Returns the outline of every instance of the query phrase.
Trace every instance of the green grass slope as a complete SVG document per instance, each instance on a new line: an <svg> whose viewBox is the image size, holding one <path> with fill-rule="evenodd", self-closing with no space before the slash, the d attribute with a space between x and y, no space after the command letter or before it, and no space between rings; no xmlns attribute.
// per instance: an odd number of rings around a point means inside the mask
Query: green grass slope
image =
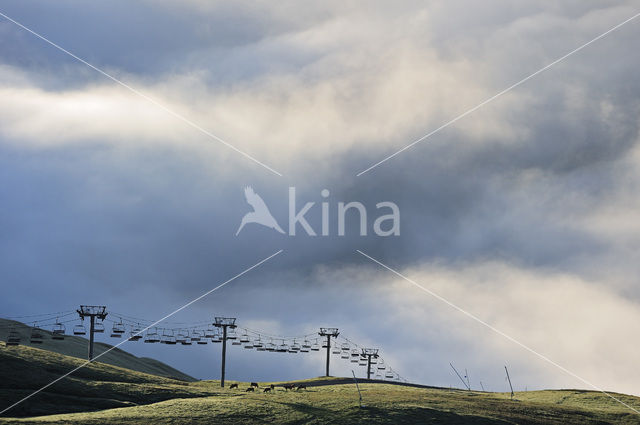
<svg viewBox="0 0 640 425"><path fill-rule="evenodd" d="M8 412L12 416L28 416L66 412L87 411L155 402L177 397L203 396L213 394L204 387L182 381L139 372L103 363L97 361L89 364L37 394ZM0 343L0 398L4 407L8 406L74 369L87 361L45 350L24 346L8 347Z"/></svg>
<svg viewBox="0 0 640 425"><path fill-rule="evenodd" d="M21 334L21 344L54 352L65 355L83 359L87 359L88 340L82 337L70 335L65 335L65 340L51 340L51 332L44 330L45 338L42 344L29 344L31 328L23 323L6 319L0 319L0 340L5 341L11 327ZM106 354L100 357L99 361L105 363L141 372L188 381L196 381L196 379L182 372L154 359L135 356L119 348L115 348ZM96 342L94 346L94 356L96 356L112 347L112 345ZM132 344L142 344L142 341L129 343Z"/></svg>
<svg viewBox="0 0 640 425"><path fill-rule="evenodd" d="M346 378L321 378L299 381L307 385L307 390L285 391L278 382L275 393L246 393L247 383L240 383L240 389L220 388L217 381L182 382L99 363L92 363L8 412L0 423L37 424L174 424L255 423L294 424L300 423L375 424L397 423L472 424L640 424L640 416L601 393L578 390L531 391L517 394L513 402L507 394L474 392L437 388L360 382L365 407L359 408L357 391L352 381ZM81 360L29 347L5 347L0 345L0 395L3 407L8 405L80 364ZM640 398L616 393L618 398L640 410ZM259 383L263 388L271 383Z"/></svg>

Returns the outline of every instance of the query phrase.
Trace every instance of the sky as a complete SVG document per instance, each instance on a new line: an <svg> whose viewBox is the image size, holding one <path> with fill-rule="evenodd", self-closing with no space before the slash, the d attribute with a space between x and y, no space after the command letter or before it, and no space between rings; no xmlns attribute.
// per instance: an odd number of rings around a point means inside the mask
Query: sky
<svg viewBox="0 0 640 425"><path fill-rule="evenodd" d="M237 317L239 324L277 335L302 335L330 325L359 344L378 348L389 364L410 382L449 387L461 385L448 363L468 371L472 387L506 392L504 366L508 365L515 389L597 388L640 395L640 373L635 366L640 348L634 337L640 318L640 201L640 81L637 77L640 20L633 20L366 173L360 172L640 12L637 1L534 1L362 2L281 2L153 1L95 3L0 0L1 12L137 91L133 92L0 16L0 313L5 317L71 310L82 304L106 305L109 311L156 320L282 249L282 253L171 317L174 321L203 321L219 315ZM287 356L238 350L229 354L228 379L279 380L322 375L324 364L321 354ZM250 223L236 236L242 217L251 210L243 193L249 185L261 196L280 225L288 231L290 187L295 187L297 207L314 202L306 218L320 234L323 201L328 207L329 236L309 236L299 226L295 236ZM155 357L200 379L219 378L219 346L175 347L129 343L121 347L137 355ZM400 212L400 235L378 236L372 230L380 202L395 202ZM338 202L361 202L367 211L368 236L360 236L356 214L347 215L345 236L338 236ZM352 366L335 363L333 374L350 376ZM359 253L357 249L402 274L406 280Z"/></svg>

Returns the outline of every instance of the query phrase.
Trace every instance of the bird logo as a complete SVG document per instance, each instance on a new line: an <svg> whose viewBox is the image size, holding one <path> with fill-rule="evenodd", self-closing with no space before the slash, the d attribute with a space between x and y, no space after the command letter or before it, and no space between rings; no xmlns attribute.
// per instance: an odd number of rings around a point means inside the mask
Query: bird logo
<svg viewBox="0 0 640 425"><path fill-rule="evenodd" d="M253 209L253 211L245 214L236 233L236 237L247 223L256 223L273 229L283 234L285 233L279 225L269 210L262 198L248 185L244 190L246 201Z"/></svg>

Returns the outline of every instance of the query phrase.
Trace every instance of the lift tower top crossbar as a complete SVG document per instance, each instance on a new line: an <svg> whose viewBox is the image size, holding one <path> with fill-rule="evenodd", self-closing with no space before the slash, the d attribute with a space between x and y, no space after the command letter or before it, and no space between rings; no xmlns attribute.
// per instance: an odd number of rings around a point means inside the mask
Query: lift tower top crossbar
<svg viewBox="0 0 640 425"><path fill-rule="evenodd" d="M93 358L94 339L95 327L95 319L97 318L103 321L106 317L108 313L106 311L106 306L85 305L81 305L79 309L76 310L82 320L83 319L88 316L90 319L89 345L88 352L88 359L90 362Z"/></svg>
<svg viewBox="0 0 640 425"><path fill-rule="evenodd" d="M318 335L323 337L325 336L327 337L326 352L326 376L328 377L330 376L329 372L330 368L330 357L331 341L331 337L337 337L339 334L338 328L320 328Z"/></svg>
<svg viewBox="0 0 640 425"><path fill-rule="evenodd" d="M232 329L236 328L235 322L237 318L223 317L215 317L213 325L218 328L222 328L223 332L222 339L222 350L221 373L221 387L224 387L225 377L226 351L227 331L227 327Z"/></svg>

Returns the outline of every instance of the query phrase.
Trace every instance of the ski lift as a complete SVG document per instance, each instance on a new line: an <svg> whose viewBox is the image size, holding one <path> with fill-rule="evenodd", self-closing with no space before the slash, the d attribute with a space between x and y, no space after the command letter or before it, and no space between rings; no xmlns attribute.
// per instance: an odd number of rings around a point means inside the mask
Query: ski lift
<svg viewBox="0 0 640 425"><path fill-rule="evenodd" d="M387 371L385 374L385 378L390 379L394 378L394 373L391 371Z"/></svg>
<svg viewBox="0 0 640 425"><path fill-rule="evenodd" d="M103 323L99 322L97 322L94 324L94 328L93 332L96 333L104 333L105 328Z"/></svg>
<svg viewBox="0 0 640 425"><path fill-rule="evenodd" d="M287 352L289 348L287 344L285 344L284 340L282 340L282 344L278 345L277 349L276 347L276 352Z"/></svg>
<svg viewBox="0 0 640 425"><path fill-rule="evenodd" d="M249 341L250 342L245 343L244 348L247 349L253 349L254 347L253 342Z"/></svg>
<svg viewBox="0 0 640 425"><path fill-rule="evenodd" d="M382 371L386 369L386 366L383 359L379 359L377 366L377 369L380 371Z"/></svg>
<svg viewBox="0 0 640 425"><path fill-rule="evenodd" d="M276 350L276 346L273 342L273 340L270 341L272 342L270 342L265 345L265 349L266 351L270 351L272 352Z"/></svg>
<svg viewBox="0 0 640 425"><path fill-rule="evenodd" d="M328 341L325 339L323 339L321 346L323 348L327 348L328 345Z"/></svg>
<svg viewBox="0 0 640 425"><path fill-rule="evenodd" d="M145 343L155 343L160 342L160 339L157 332L157 328L151 328L147 330L144 340Z"/></svg>
<svg viewBox="0 0 640 425"><path fill-rule="evenodd" d="M117 338L121 338L122 336L125 332L125 327L123 323L122 324L122 319L120 319L120 322L114 323L112 327L111 334L110 336L113 337Z"/></svg>
<svg viewBox="0 0 640 425"><path fill-rule="evenodd" d="M78 324L73 327L73 334L76 335L86 335L86 330L85 326L81 323Z"/></svg>
<svg viewBox="0 0 640 425"><path fill-rule="evenodd" d="M43 330L40 328L36 326L38 325L34 323L34 327L32 329L31 327L30 343L33 344L42 344L43 342L44 337Z"/></svg>
<svg viewBox="0 0 640 425"><path fill-rule="evenodd" d="M176 338L172 329L163 329L161 338L160 342L164 344L170 345L174 345L178 343L177 342Z"/></svg>
<svg viewBox="0 0 640 425"><path fill-rule="evenodd" d="M222 342L222 338L220 334L217 331L211 339L212 343L220 343Z"/></svg>
<svg viewBox="0 0 640 425"><path fill-rule="evenodd" d="M230 340L236 340L238 337L236 332L235 329L231 328L229 328L227 334L227 339Z"/></svg>
<svg viewBox="0 0 640 425"><path fill-rule="evenodd" d="M350 350L350 344L346 342L341 344L341 350L347 352L351 351Z"/></svg>
<svg viewBox="0 0 640 425"><path fill-rule="evenodd" d="M213 325L209 325L209 326L206 330L204 336L206 338L213 338L214 336L217 332L217 327L216 329Z"/></svg>
<svg viewBox="0 0 640 425"><path fill-rule="evenodd" d="M56 319L56 322L53 327L52 332L52 339L55 340L63 340L66 332L66 330L65 326Z"/></svg>
<svg viewBox="0 0 640 425"><path fill-rule="evenodd" d="M259 350L257 351L263 351L265 350L260 350L260 348L264 348L264 346L261 340L261 338L259 334L257 338L253 342L253 347L257 349Z"/></svg>
<svg viewBox="0 0 640 425"><path fill-rule="evenodd" d="M293 351L297 352L301 350L301 347L299 343L298 344L294 338L293 342L292 346L291 344L290 350L295 350Z"/></svg>
<svg viewBox="0 0 640 425"><path fill-rule="evenodd" d="M21 339L20 335L15 329L11 329L8 335L6 343L7 346L15 346L19 345Z"/></svg>
<svg viewBox="0 0 640 425"><path fill-rule="evenodd" d="M198 343L196 344L201 345L207 345L208 343L208 341L206 339L202 339L196 342Z"/></svg>
<svg viewBox="0 0 640 425"><path fill-rule="evenodd" d="M301 346L300 352L309 352L311 349L311 343L306 339L305 339Z"/></svg>
<svg viewBox="0 0 640 425"><path fill-rule="evenodd" d="M239 342L245 344L243 343L247 343L251 340L250 339L248 335L246 329L243 334L240 336L239 341Z"/></svg>
<svg viewBox="0 0 640 425"><path fill-rule="evenodd" d="M140 340L143 336L142 333L142 329L139 324L134 327L132 325L132 328L130 334L129 341L136 341Z"/></svg>
<svg viewBox="0 0 640 425"><path fill-rule="evenodd" d="M358 363L360 361L359 358L353 357L352 356L350 362L353 363Z"/></svg>
<svg viewBox="0 0 640 425"><path fill-rule="evenodd" d="M367 366L368 362L366 358L361 358L358 363L360 367L361 366Z"/></svg>
<svg viewBox="0 0 640 425"><path fill-rule="evenodd" d="M349 359L350 357L350 353L345 351L344 350L341 354L341 359Z"/></svg>
<svg viewBox="0 0 640 425"><path fill-rule="evenodd" d="M340 346L336 345L331 349L332 354L336 355L340 355L342 351Z"/></svg>
<svg viewBox="0 0 640 425"><path fill-rule="evenodd" d="M201 331L197 330L193 330L191 334L191 340L196 342L200 341L203 335Z"/></svg>
<svg viewBox="0 0 640 425"><path fill-rule="evenodd" d="M358 349L354 348L355 349L351 349L351 357L359 358L361 353Z"/></svg>
<svg viewBox="0 0 640 425"><path fill-rule="evenodd" d="M181 341L181 345L192 345L192 343L191 338L186 338L185 340Z"/></svg>
<svg viewBox="0 0 640 425"><path fill-rule="evenodd" d="M179 330L177 334L176 335L176 341L179 342L185 341L189 336L189 334L188 330Z"/></svg>
<svg viewBox="0 0 640 425"><path fill-rule="evenodd" d="M317 338L316 337L315 343L311 345L310 350L313 351L318 351L320 350L320 346L319 346Z"/></svg>

